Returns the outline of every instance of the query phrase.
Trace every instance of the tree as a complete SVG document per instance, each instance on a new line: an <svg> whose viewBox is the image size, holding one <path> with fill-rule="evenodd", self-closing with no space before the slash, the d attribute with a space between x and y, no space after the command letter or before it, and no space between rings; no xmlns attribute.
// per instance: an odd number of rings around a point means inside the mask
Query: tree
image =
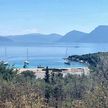
<svg viewBox="0 0 108 108"><path fill-rule="evenodd" d="M16 78L17 72L17 70L12 67L11 67L8 65L4 65L4 62L1 62L0 65L0 77L3 79L7 81L11 81L15 76Z"/></svg>
<svg viewBox="0 0 108 108"><path fill-rule="evenodd" d="M45 78L44 79L46 83L50 83L50 76L48 67L46 67Z"/></svg>

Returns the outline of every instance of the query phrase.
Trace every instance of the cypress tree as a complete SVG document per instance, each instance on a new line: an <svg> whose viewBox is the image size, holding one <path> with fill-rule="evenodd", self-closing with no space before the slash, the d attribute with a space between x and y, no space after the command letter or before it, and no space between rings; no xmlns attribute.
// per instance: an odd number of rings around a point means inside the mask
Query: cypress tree
<svg viewBox="0 0 108 108"><path fill-rule="evenodd" d="M50 76L48 66L46 68L45 78L44 79L46 83L50 83Z"/></svg>

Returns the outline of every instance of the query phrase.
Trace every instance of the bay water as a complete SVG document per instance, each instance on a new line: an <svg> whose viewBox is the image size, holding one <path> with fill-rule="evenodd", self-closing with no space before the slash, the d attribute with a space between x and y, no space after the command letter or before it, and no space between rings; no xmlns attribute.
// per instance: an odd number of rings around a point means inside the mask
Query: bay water
<svg viewBox="0 0 108 108"><path fill-rule="evenodd" d="M68 65L64 64L64 59L62 59L71 55L79 55L91 53L100 52L107 52L108 50L108 44L103 43L97 44L85 43L81 43L77 44L75 43L73 44L43 44L45 45L40 44L29 46L0 46L0 60L6 61L10 62L8 63L15 66L15 67L22 68L24 63L24 61L28 59L30 63L29 66L29 67L33 67L33 68L41 65L45 67L48 66L52 68L62 68L79 67L83 67L86 65L76 62L72 62L71 65ZM27 50L28 48L28 52L27 54Z"/></svg>

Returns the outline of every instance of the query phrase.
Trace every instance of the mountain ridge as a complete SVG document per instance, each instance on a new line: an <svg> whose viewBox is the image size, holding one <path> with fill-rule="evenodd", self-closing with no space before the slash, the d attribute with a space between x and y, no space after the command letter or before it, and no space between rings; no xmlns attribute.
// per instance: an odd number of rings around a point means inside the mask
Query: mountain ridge
<svg viewBox="0 0 108 108"><path fill-rule="evenodd" d="M83 43L107 43L108 41L108 25L101 25L97 27L89 33L87 33L75 30L70 32L65 35L64 36L60 41L60 42L69 43L75 42L76 44L76 42Z"/></svg>
<svg viewBox="0 0 108 108"><path fill-rule="evenodd" d="M55 33L49 34L33 33L30 34L16 35L0 36L0 44L7 43L28 43L32 44L37 43L57 43L55 42L60 43L107 43L108 41L108 25L101 25L97 27L89 33L87 33L75 30L69 32L64 35L60 35Z"/></svg>
<svg viewBox="0 0 108 108"><path fill-rule="evenodd" d="M6 37L0 36L0 45L3 44L11 43L14 42L10 39Z"/></svg>
<svg viewBox="0 0 108 108"><path fill-rule="evenodd" d="M70 32L69 31L66 35L62 36L64 37L60 39L60 41L65 42L70 42L68 43L73 42L79 42L79 40L83 38L87 33L82 32L80 31L74 30Z"/></svg>
<svg viewBox="0 0 108 108"><path fill-rule="evenodd" d="M93 43L107 43L108 41L108 26L106 25L101 25L97 27L88 34L87 38L84 39L84 42Z"/></svg>
<svg viewBox="0 0 108 108"><path fill-rule="evenodd" d="M32 34L17 35L13 36L9 36L7 37L15 42L19 42L30 43L50 43L58 41L61 37L61 35L53 33L51 34L44 34L36 33L34 33Z"/></svg>

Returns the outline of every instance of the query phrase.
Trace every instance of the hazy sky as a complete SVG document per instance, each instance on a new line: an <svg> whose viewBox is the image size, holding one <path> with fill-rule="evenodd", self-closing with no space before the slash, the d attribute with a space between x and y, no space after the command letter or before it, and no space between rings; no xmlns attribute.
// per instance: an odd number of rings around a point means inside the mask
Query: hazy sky
<svg viewBox="0 0 108 108"><path fill-rule="evenodd" d="M108 0L0 0L0 35L20 34L31 33L38 33L36 32L43 33L55 33L64 34L75 29L78 30L82 31L89 32L97 26L100 25L108 25Z"/></svg>

